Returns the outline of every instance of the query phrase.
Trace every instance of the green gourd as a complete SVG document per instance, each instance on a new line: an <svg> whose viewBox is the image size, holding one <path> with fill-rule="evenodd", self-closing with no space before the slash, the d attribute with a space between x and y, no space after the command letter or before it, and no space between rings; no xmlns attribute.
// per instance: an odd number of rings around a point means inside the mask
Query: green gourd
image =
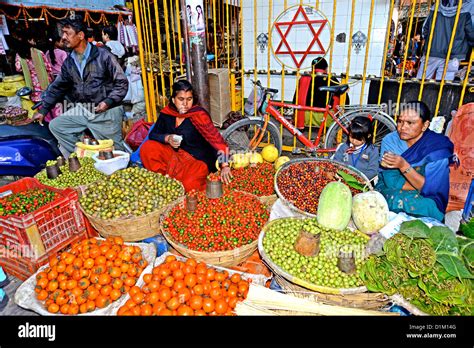
<svg viewBox="0 0 474 348"><path fill-rule="evenodd" d="M351 217L352 203L352 195L348 186L340 182L334 181L326 185L322 191L319 200L317 214L318 223L325 228L337 230L342 230L346 228L349 223Z"/></svg>

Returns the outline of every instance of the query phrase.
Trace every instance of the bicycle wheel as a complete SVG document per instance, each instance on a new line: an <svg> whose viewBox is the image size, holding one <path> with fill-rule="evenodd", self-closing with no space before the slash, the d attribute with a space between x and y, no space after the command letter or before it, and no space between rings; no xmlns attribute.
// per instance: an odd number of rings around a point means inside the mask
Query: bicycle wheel
<svg viewBox="0 0 474 348"><path fill-rule="evenodd" d="M361 110L358 110L342 115L339 119L342 124L347 128L353 119L358 116L363 116L367 117L369 114L374 120L377 120L376 138L375 139L374 145L380 148L383 137L396 130L396 123L388 114L378 111ZM347 141L347 135L343 132L341 127L335 122L334 122L327 131L325 142L324 144L325 148L336 148L338 144L342 143Z"/></svg>
<svg viewBox="0 0 474 348"><path fill-rule="evenodd" d="M263 127L264 121L260 118L246 118L236 122L230 126L224 131L223 136L224 139L227 143L232 153L243 152L247 152L251 150L249 145L250 141L254 136L256 131ZM273 144L278 150L278 154L281 155L282 143L281 136L278 127L271 122L269 122L266 129L264 136L262 137L261 144Z"/></svg>

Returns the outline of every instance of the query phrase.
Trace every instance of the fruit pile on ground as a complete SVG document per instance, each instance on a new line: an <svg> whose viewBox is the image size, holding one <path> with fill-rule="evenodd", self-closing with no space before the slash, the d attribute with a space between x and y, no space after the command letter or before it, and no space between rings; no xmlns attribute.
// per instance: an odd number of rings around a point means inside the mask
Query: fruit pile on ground
<svg viewBox="0 0 474 348"><path fill-rule="evenodd" d="M209 252L231 250L251 243L257 239L261 229L269 219L269 214L265 207L257 198L231 190L226 190L220 199L208 199L203 191L196 194L198 200L197 209L193 212L188 211L180 205L174 207L163 222L163 227L175 241L193 250Z"/></svg>
<svg viewBox="0 0 474 348"><path fill-rule="evenodd" d="M137 246L125 245L123 239L119 237L115 237L102 240L93 238L84 240L73 245L70 251L64 252L57 257L50 258L48 267L36 275L36 284L35 291L37 299L43 302L46 309L51 313L58 313L70 315L89 312L107 307L111 303L117 300L134 286L143 270L148 265L147 261L143 259L141 249Z"/></svg>
<svg viewBox="0 0 474 348"><path fill-rule="evenodd" d="M145 283L143 287L133 286L129 292L130 298L118 311L117 315L135 315L148 316L152 315L167 316L177 315L182 316L212 316L233 315L233 310L238 302L246 298L250 284L238 274L231 275L226 271L219 271L193 259L188 259L184 262L177 260L175 256L169 255L164 263L154 268L151 274L145 274L143 279Z"/></svg>

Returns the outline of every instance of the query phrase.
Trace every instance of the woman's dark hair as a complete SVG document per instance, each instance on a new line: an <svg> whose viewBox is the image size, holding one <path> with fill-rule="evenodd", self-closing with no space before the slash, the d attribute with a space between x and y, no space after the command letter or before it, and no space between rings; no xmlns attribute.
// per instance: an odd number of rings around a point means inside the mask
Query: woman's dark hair
<svg viewBox="0 0 474 348"><path fill-rule="evenodd" d="M33 45L29 43L29 40L35 39L35 36L32 31L28 30L24 31L19 32L19 41L18 41L16 46L16 50L19 56L24 59L31 59L31 49Z"/></svg>
<svg viewBox="0 0 474 348"><path fill-rule="evenodd" d="M176 109L176 107L171 99L177 96L178 92L182 91L186 92L191 91L193 95L193 105L196 105L198 102L198 98L190 82L186 80L180 80L176 82L175 82L172 87L172 92L169 104Z"/></svg>
<svg viewBox="0 0 474 348"><path fill-rule="evenodd" d="M426 104L424 102L420 101L411 101L406 103L402 104L400 112L404 110L412 110L418 113L423 122L423 123L427 121L431 121L431 114L430 110Z"/></svg>
<svg viewBox="0 0 474 348"><path fill-rule="evenodd" d="M55 65L56 63L56 59L54 51L56 47L55 48L55 44L61 40L61 38L57 30L58 29L54 29L48 37L48 49L50 60L52 65Z"/></svg>
<svg viewBox="0 0 474 348"><path fill-rule="evenodd" d="M88 33L87 26L82 15L75 15L72 19L71 16L70 16L61 22L61 26L64 27L68 27L74 30L76 34L82 31L87 39Z"/></svg>
<svg viewBox="0 0 474 348"><path fill-rule="evenodd" d="M118 36L118 31L116 27L112 25L108 26L103 28L103 33L107 34L111 40L117 40Z"/></svg>
<svg viewBox="0 0 474 348"><path fill-rule="evenodd" d="M373 143L373 128L372 121L368 117L362 116L356 116L352 121L348 128L349 133L352 138L362 141L363 139L368 145ZM347 140L348 145L350 143L349 138Z"/></svg>

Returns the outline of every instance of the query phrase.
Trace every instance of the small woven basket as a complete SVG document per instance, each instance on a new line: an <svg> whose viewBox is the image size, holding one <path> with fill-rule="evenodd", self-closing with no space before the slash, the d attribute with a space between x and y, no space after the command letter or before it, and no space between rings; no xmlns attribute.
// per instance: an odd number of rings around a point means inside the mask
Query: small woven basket
<svg viewBox="0 0 474 348"><path fill-rule="evenodd" d="M168 207L161 216L160 221L160 228L163 235L172 247L181 254L189 258L193 258L200 261L217 266L229 267L238 265L248 258L256 251L258 244L258 240L256 240L251 243L232 250L213 252L203 252L192 250L174 240L167 230L163 226L163 222L176 205L181 205L181 209L185 209L185 203L183 198L178 203L173 206ZM259 200L256 196L243 192L239 191L240 194L247 195L252 199Z"/></svg>

